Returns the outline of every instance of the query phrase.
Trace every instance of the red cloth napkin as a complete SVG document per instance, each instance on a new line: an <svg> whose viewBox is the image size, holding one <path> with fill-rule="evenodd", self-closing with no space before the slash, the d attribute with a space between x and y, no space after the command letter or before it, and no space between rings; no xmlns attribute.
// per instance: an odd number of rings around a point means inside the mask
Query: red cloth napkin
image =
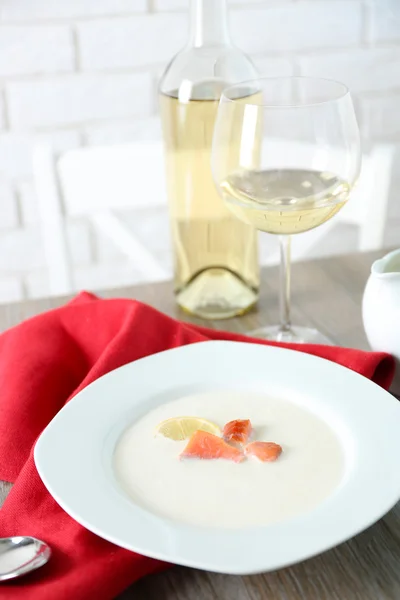
<svg viewBox="0 0 400 600"><path fill-rule="evenodd" d="M15 483L0 513L0 536L31 535L47 541L54 551L50 563L27 578L0 584L0 598L31 600L111 600L138 578L164 568L163 564L112 545L86 530L66 514L46 491L35 469L32 451L35 441L46 425L69 399L95 379L124 364L166 349L210 339L243 340L242 336L209 330L176 321L139 302L123 299L101 300L84 292L68 305L33 318L0 335L0 479ZM390 385L394 371L394 360L388 355L341 348L317 346L293 346L297 350L318 355L346 366L386 387Z"/></svg>

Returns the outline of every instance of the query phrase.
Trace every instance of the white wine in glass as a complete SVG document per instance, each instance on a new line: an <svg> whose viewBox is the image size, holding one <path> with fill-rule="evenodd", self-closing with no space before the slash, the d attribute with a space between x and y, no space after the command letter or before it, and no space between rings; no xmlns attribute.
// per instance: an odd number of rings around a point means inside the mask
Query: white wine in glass
<svg viewBox="0 0 400 600"><path fill-rule="evenodd" d="M282 170L248 171L243 174L232 175L222 182L220 187L224 198L232 211L242 220L259 230L271 233L288 235L310 230L324 223L335 215L343 206L348 199L351 189L349 184L332 173L304 170L284 169Z"/></svg>
<svg viewBox="0 0 400 600"><path fill-rule="evenodd" d="M323 224L336 215L349 199L352 189L358 178L360 169L360 145L359 132L349 91L343 84L323 79L292 77L284 78L262 79L237 85L225 90L220 103L213 141L212 163L214 178L220 193L229 209L241 220L258 230L279 235L281 247L281 322L279 326L268 327L255 333L267 339L290 342L330 343L324 336L314 329L291 325L290 313L290 236L310 230ZM259 166L255 169L248 160L255 146L259 155Z"/></svg>

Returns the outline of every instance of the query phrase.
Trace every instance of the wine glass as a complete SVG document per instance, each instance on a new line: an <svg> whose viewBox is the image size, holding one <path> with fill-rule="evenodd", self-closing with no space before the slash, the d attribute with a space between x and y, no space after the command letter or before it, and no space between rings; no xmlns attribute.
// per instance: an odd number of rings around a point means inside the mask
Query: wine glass
<svg viewBox="0 0 400 600"><path fill-rule="evenodd" d="M279 236L281 261L280 304L281 321L279 326L265 328L253 333L266 339L288 342L331 343L327 338L314 329L292 325L290 317L290 256L291 236L317 227L329 220L345 205L359 176L361 161L360 136L350 92L345 85L332 80L304 77L283 77L260 79L235 85L224 90L219 105L213 140L212 167L215 183L226 204L238 218L255 228Z"/></svg>

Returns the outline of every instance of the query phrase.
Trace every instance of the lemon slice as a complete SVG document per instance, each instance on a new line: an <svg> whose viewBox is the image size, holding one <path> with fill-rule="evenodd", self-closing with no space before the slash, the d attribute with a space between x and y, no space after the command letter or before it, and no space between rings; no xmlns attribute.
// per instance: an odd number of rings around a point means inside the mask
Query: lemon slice
<svg viewBox="0 0 400 600"><path fill-rule="evenodd" d="M195 431L200 430L217 435L221 435L221 430L217 425L205 419L197 417L176 417L165 420L156 427L156 434L160 434L167 438L176 441L181 441L190 437Z"/></svg>

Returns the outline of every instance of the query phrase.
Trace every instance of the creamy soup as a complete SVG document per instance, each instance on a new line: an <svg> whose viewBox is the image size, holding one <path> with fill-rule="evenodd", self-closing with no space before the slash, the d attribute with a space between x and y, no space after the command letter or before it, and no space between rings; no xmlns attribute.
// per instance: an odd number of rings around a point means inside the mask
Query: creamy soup
<svg viewBox="0 0 400 600"><path fill-rule="evenodd" d="M115 452L114 465L116 476L125 491L136 504L165 517L195 525L236 528L270 524L284 520L314 508L331 494L339 484L344 472L344 454L339 440L326 422L296 404L259 393L216 391L185 396L157 407L129 427L118 442ZM263 463L253 456L239 464L226 460L179 459L179 455L188 441L176 442L155 434L155 427L165 419L179 416L199 416L212 421L220 426L233 419L251 419L254 429L251 440L276 442L282 446L284 452L275 463Z"/></svg>

